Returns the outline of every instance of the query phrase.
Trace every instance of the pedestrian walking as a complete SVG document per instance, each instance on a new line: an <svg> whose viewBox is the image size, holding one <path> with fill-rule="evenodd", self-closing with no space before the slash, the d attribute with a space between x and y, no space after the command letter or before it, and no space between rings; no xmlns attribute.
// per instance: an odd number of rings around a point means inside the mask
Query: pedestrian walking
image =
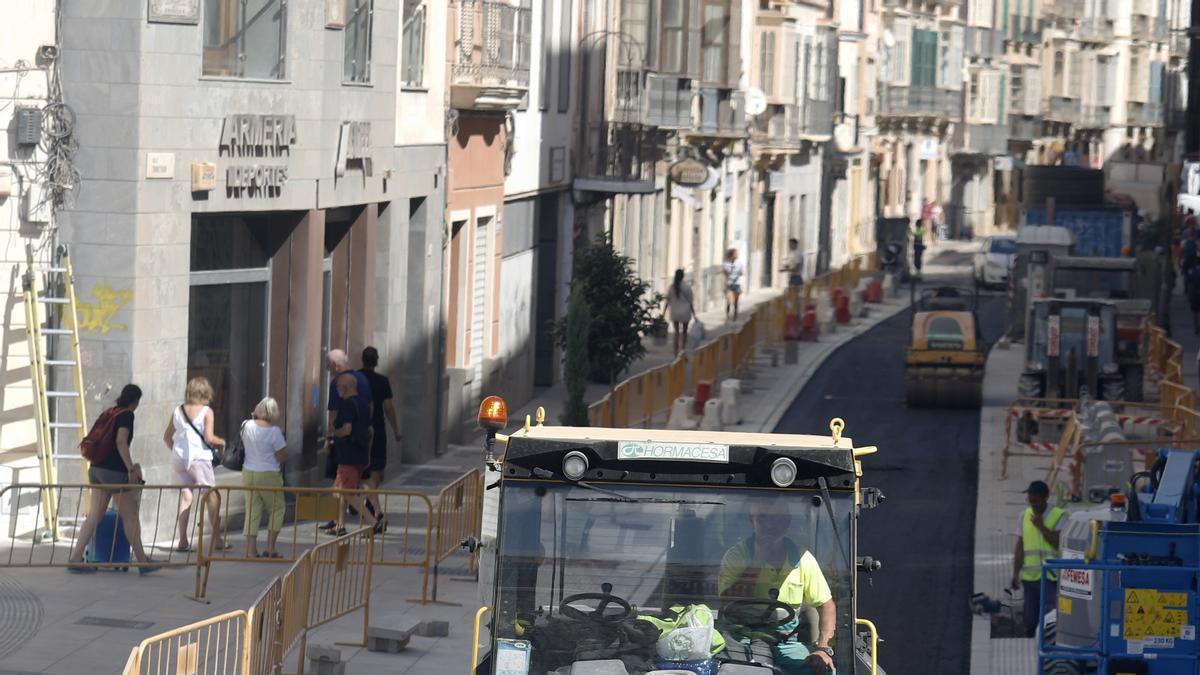
<svg viewBox="0 0 1200 675"><path fill-rule="evenodd" d="M1189 227L1186 233L1184 241L1180 249L1179 260L1180 275L1185 279L1185 292L1190 295L1191 291L1191 283L1189 279L1189 273L1192 268L1196 267L1198 262L1200 262L1200 251L1198 251L1197 232L1194 227Z"/></svg>
<svg viewBox="0 0 1200 675"><path fill-rule="evenodd" d="M333 439L332 448L336 469L334 487L343 491L356 491L360 488L362 472L369 464L371 404L358 393L358 381L353 373L344 373L335 380L339 398L331 433ZM377 528L382 521L367 513L361 492L340 492L338 516L334 528L322 528L333 536L341 536L347 533L345 526L346 506L354 508L361 518Z"/></svg>
<svg viewBox="0 0 1200 675"><path fill-rule="evenodd" d="M245 449L245 458L242 473L243 486L252 487L282 488L283 484L281 469L288 457L287 444L283 433L279 426L280 412L277 402L272 397L266 397L258 403L251 415L251 419L244 422L239 432ZM276 549L276 542L283 523L285 512L285 499L280 491L248 491L244 528L246 544L246 557L281 558ZM257 548L257 536L263 513L268 515L268 530L266 547L260 554Z"/></svg>
<svg viewBox="0 0 1200 675"><path fill-rule="evenodd" d="M802 287L804 283L803 279L804 259L804 255L799 246L799 240L795 238L788 239L789 257L786 270L789 274L789 286L798 287Z"/></svg>
<svg viewBox="0 0 1200 675"><path fill-rule="evenodd" d="M144 484L140 466L133 461L130 448L133 438L135 414L143 394L136 384L127 384L123 388L114 406L103 412L88 435L90 440L96 432L103 435L96 441L89 468L90 498L86 519L77 533L68 562L68 570L73 573L94 573L97 568L84 563L85 548L92 539L111 502L117 509L123 529L136 560L140 563L139 573L148 574L159 569L145 553L140 536L140 485ZM114 487L122 485L133 486L128 488Z"/></svg>
<svg viewBox="0 0 1200 675"><path fill-rule="evenodd" d="M693 303L693 292L691 288L684 280L684 269L676 269L674 279L665 299L665 308L674 329L674 352L677 356L685 345L687 339L688 325L695 316L695 311Z"/></svg>
<svg viewBox="0 0 1200 675"><path fill-rule="evenodd" d="M736 248L728 248L725 261L721 267L725 278L726 302L726 315L728 321L732 308L732 317L736 322L738 315L738 306L742 289L742 280L745 270L743 263L738 260L738 252Z"/></svg>
<svg viewBox="0 0 1200 675"><path fill-rule="evenodd" d="M1049 489L1046 483L1036 480L1031 482L1026 491L1029 506L1022 512L1014 554L1011 588L1023 590L1024 601L1023 616L1025 637L1035 637L1044 616L1052 607L1057 593L1057 574L1048 570L1043 572L1043 561L1059 557L1060 533L1065 522L1065 510L1048 505ZM1041 583L1044 574L1046 594L1041 596Z"/></svg>
<svg viewBox="0 0 1200 675"><path fill-rule="evenodd" d="M391 425L394 440L398 443L402 440L401 431L393 401L394 397L389 378L377 372L379 357L378 349L368 345L361 354L362 367L360 373L367 380L371 395L371 441L368 465L363 474L363 478L370 489L379 490L387 460L388 441L387 424ZM368 508L382 523L379 529L386 529L386 516L377 496L368 492L367 499Z"/></svg>
<svg viewBox="0 0 1200 675"><path fill-rule="evenodd" d="M188 381L185 393L185 402L174 410L163 436L163 442L173 453L172 466L177 483L186 487L180 492L177 551L184 552L191 550L188 538L191 507L196 496L202 496L208 510L213 550L226 551L232 547L222 538L219 520L220 496L215 490L214 461L220 457L226 442L215 434L215 415L209 406L213 399L213 391L208 380L201 376Z"/></svg>
<svg viewBox="0 0 1200 675"><path fill-rule="evenodd" d="M916 277L920 279L921 275L923 254L926 247L925 240L925 230L924 221L918 221L915 228L912 233L913 241L913 265Z"/></svg>
<svg viewBox="0 0 1200 675"><path fill-rule="evenodd" d="M1193 264L1188 269L1185 278L1185 285L1189 307L1191 311L1194 333L1200 336L1200 264Z"/></svg>
<svg viewBox="0 0 1200 675"><path fill-rule="evenodd" d="M326 478L335 479L337 466L333 454L333 438L334 420L340 405L340 398L336 384L337 379L344 374L352 374L356 380L358 396L363 398L370 404L371 396L370 383L362 372L351 369L348 355L342 349L335 349L328 352L326 359L326 367L329 374L329 389L327 399L327 427L325 443L326 455ZM332 529L336 527L336 521L328 521L322 525L322 529Z"/></svg>

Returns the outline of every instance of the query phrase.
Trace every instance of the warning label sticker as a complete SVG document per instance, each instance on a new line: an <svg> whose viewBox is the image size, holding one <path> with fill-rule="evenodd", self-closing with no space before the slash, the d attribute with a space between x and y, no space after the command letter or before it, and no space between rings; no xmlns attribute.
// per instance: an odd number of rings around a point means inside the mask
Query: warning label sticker
<svg viewBox="0 0 1200 675"><path fill-rule="evenodd" d="M1160 593L1155 589L1144 589L1126 588L1125 593L1123 639L1128 640L1141 640L1151 638L1173 639L1182 637L1184 627L1189 624L1186 607L1186 593ZM1165 642L1161 643L1155 641L1152 648L1164 648Z"/></svg>

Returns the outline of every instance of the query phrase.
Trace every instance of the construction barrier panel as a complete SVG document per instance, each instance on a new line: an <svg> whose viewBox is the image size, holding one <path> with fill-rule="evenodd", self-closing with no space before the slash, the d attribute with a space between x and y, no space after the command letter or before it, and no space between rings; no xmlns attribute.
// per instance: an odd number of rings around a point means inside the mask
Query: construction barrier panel
<svg viewBox="0 0 1200 675"><path fill-rule="evenodd" d="M137 531L136 538L155 566L178 567L195 565L196 555L192 552L177 552L174 545L182 486L166 486L92 485L80 483L59 484L13 484L0 488L0 516L4 517L5 531L0 537L0 567L67 567L79 533L86 519L93 491L102 491L128 502L137 516L134 521ZM112 561L87 563L102 569L137 567L142 565L124 550L116 550L117 537L109 537L106 550L90 550L97 546L95 539L89 542L90 558ZM45 525L44 505L52 494L59 536L51 536ZM193 507L188 528L194 538L198 533L197 508ZM109 520L107 513L99 529L113 530L118 522L124 534L123 521ZM108 509L116 509L111 499Z"/></svg>
<svg viewBox="0 0 1200 675"><path fill-rule="evenodd" d="M375 565L417 568L423 570L421 601L428 600L430 570L432 566L433 536L436 516L432 500L419 492L396 490L341 490L329 488L313 488L222 485L211 489L220 496L219 529L221 540L234 545L234 537L244 531L246 505L254 500L261 505L258 548L263 550L271 519L271 508L282 500L284 511L284 526L277 543L278 558L247 557L244 546L223 550L213 550L211 532L207 509L196 508L202 501L197 499L192 510L199 511L196 537L192 541L197 551L194 557L196 572L195 598L204 598L213 563L226 562L275 563L296 562L304 552L329 540L329 535L320 530L321 522L336 521L341 507L339 497L364 497L376 502L386 516L387 528L378 535L373 550ZM360 513L356 520L346 520L347 530L364 526L367 517Z"/></svg>
<svg viewBox="0 0 1200 675"><path fill-rule="evenodd" d="M284 613L283 578L278 576L259 596L248 612L248 644L249 652L247 674L252 675L274 675L276 665L281 663L283 652L282 634Z"/></svg>
<svg viewBox="0 0 1200 675"><path fill-rule="evenodd" d="M126 666L125 675L241 675L247 672L248 651L247 646L247 613L241 609L184 626L144 640L135 649Z"/></svg>
<svg viewBox="0 0 1200 675"><path fill-rule="evenodd" d="M437 498L437 516L434 559L433 564L433 584L432 601L437 602L438 568L440 563L462 550L462 542L469 540L478 541L481 535L484 482L482 472L472 469L441 490ZM468 561L468 569L474 571L475 554L471 552Z"/></svg>

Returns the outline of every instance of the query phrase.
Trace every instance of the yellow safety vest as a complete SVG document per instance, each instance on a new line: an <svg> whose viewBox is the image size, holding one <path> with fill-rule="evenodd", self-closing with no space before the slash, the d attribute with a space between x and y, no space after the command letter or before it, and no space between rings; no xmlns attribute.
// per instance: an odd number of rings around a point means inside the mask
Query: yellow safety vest
<svg viewBox="0 0 1200 675"><path fill-rule="evenodd" d="M1022 515L1022 539L1024 556L1019 577L1022 581L1035 582L1041 579L1043 561L1059 556L1059 550L1049 542L1038 528L1032 523L1033 509L1027 506ZM1053 530L1066 513L1062 508L1050 506L1044 514L1043 519L1046 529ZM1052 581L1057 581L1057 574L1047 571L1046 578Z"/></svg>

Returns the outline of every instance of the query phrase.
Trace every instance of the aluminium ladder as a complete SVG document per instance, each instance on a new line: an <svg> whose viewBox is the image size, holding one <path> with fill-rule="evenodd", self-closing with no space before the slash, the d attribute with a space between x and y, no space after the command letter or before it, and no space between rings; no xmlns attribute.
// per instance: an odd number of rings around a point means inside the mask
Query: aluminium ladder
<svg viewBox="0 0 1200 675"><path fill-rule="evenodd" d="M46 486L58 483L56 460L82 459L77 449L85 434L86 414L73 272L67 249L61 245L55 252L55 262L49 266L34 264L32 247L26 246L27 264L23 281L23 290L38 445L37 453L41 483ZM52 489L41 490L41 507L47 534L58 540L58 498ZM74 415L65 415L61 402L73 401ZM83 461L82 482L86 482L87 466ZM69 375L55 376L69 369Z"/></svg>

